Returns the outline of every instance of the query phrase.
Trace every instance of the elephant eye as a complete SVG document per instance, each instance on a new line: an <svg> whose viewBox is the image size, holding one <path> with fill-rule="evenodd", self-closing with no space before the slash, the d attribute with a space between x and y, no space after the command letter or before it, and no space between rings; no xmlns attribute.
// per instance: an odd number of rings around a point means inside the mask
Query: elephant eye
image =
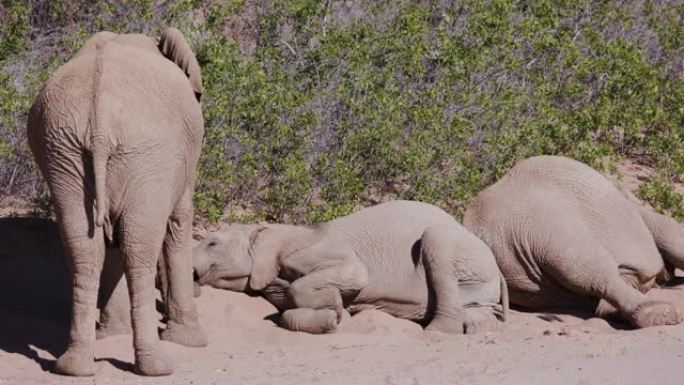
<svg viewBox="0 0 684 385"><path fill-rule="evenodd" d="M208 245L210 247L214 247L218 244L214 241L211 241Z"/></svg>

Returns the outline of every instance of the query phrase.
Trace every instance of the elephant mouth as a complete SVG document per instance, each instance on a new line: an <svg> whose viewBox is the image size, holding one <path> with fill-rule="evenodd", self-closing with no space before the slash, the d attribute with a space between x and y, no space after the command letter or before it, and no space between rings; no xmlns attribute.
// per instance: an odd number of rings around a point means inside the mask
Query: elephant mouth
<svg viewBox="0 0 684 385"><path fill-rule="evenodd" d="M248 277L243 277L239 278L218 278L212 281L210 284L213 288L219 289L237 292L244 292L248 287Z"/></svg>

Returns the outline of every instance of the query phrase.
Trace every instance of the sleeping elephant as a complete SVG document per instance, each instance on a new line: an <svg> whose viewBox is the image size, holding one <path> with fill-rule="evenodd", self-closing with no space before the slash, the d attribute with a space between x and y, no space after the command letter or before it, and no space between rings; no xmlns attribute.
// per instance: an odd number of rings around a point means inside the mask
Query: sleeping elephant
<svg viewBox="0 0 684 385"><path fill-rule="evenodd" d="M592 310L599 316L620 315L637 328L658 325L670 325L682 322L682 313L673 304L649 300L643 293L673 276L673 268L684 268L684 231L678 223L668 217L654 212L626 190L583 163L563 157L543 156L526 159L517 164L499 181L481 192L465 211L464 225L491 247L509 286L512 303L531 309L574 308Z"/></svg>
<svg viewBox="0 0 684 385"><path fill-rule="evenodd" d="M201 283L228 290L260 294L281 311L281 325L290 330L314 333L334 332L345 308L352 314L367 309L380 309L394 316L427 324L427 329L455 333L471 333L497 324L496 309L504 288L502 304L504 315L508 309L505 287L491 251L484 243L464 229L454 218L436 206L412 201L393 201L368 208L312 228L283 225L231 225L222 231L209 234L194 249L193 262L197 278Z"/></svg>
<svg viewBox="0 0 684 385"><path fill-rule="evenodd" d="M120 251L130 298L134 340L136 372L146 375L162 375L172 372L171 363L160 348L155 309L154 285L158 258L162 255L168 282L167 308L169 320L161 338L190 346L205 346L208 340L199 323L194 303L190 257L193 210L192 201L196 170L203 134L203 119L198 99L202 92L200 69L190 47L178 30L169 27L158 42L141 34L120 35L103 31L91 37L73 58L54 73L38 95L31 109L28 124L28 136L31 150L48 185L72 275L73 303L69 345L65 353L57 360L55 372L72 375L93 375L96 369L94 355L96 306L100 274L103 267L106 245L117 247Z"/></svg>

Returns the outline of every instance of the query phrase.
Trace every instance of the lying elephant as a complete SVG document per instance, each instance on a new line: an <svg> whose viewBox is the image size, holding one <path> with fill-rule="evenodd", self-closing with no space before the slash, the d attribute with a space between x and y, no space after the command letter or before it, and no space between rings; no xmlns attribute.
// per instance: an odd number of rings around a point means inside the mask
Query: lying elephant
<svg viewBox="0 0 684 385"><path fill-rule="evenodd" d="M394 316L428 324L426 329L454 333L471 333L495 324L497 303L502 299L503 313L507 311L506 287L489 248L477 238L468 232L451 216L436 206L412 201L395 201L371 207L313 228L280 225L230 225L227 229L207 235L194 250L193 257L195 271L200 283L232 291L257 292L282 311L281 325L291 330L313 333L326 333L335 331L344 309L353 314L366 309L380 309Z"/></svg>
<svg viewBox="0 0 684 385"><path fill-rule="evenodd" d="M673 304L649 300L643 293L673 276L673 268L684 268L684 231L677 222L646 207L630 193L585 164L564 157L543 156L527 159L517 164L499 181L481 192L467 208L463 225L477 235L491 247L509 286L512 303L531 309L556 308L576 308L593 310L598 316L621 315L636 327L676 324L682 322L682 313Z"/></svg>

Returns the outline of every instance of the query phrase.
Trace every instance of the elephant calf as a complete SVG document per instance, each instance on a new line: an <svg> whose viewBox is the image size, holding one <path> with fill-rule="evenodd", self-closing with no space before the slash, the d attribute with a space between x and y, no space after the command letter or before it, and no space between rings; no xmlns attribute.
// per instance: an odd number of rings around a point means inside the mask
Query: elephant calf
<svg viewBox="0 0 684 385"><path fill-rule="evenodd" d="M196 275L200 283L232 291L257 292L282 311L281 324L287 329L312 333L327 333L335 330L345 308L352 314L367 309L379 309L397 317L413 320L427 325L427 329L455 333L471 333L496 324L496 306L502 298L503 312L507 311L506 287L490 250L484 243L464 229L454 218L436 206L412 201L395 201L368 208L312 228L281 225L231 225L225 230L207 235L193 251L193 261Z"/></svg>
<svg viewBox="0 0 684 385"><path fill-rule="evenodd" d="M621 315L636 327L676 324L682 322L682 314L673 304L649 300L643 293L673 276L673 268L684 268L684 231L677 222L665 216L657 214L637 200L633 195L585 164L563 157L543 156L527 159L517 164L499 181L481 192L465 211L464 225L491 247L511 292L511 301L520 306L534 309L547 308L577 308L595 311L600 316Z"/></svg>

